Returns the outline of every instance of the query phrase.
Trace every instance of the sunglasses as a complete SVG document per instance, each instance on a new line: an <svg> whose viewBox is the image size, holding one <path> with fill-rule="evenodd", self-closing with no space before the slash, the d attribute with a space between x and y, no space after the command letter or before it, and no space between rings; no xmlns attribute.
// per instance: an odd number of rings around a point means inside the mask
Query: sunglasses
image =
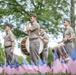
<svg viewBox="0 0 76 75"><path fill-rule="evenodd" d="M66 23L66 21L63 22Z"/></svg>
<svg viewBox="0 0 76 75"><path fill-rule="evenodd" d="M32 19L31 17L30 19Z"/></svg>

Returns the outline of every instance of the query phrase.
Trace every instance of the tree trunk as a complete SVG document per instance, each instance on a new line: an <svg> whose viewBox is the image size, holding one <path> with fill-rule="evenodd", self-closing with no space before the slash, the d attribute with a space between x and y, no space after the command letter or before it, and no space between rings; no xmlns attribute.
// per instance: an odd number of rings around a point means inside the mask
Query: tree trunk
<svg viewBox="0 0 76 75"><path fill-rule="evenodd" d="M71 0L71 7L70 8L71 14L70 18L71 22L71 25L73 28L75 32L75 21L74 14L75 16L74 9L74 0Z"/></svg>
<svg viewBox="0 0 76 75"><path fill-rule="evenodd" d="M75 5L74 0L71 0L71 5L70 9L71 17L70 15L71 25L74 30L75 33ZM76 46L76 40L75 38L74 42L75 48Z"/></svg>

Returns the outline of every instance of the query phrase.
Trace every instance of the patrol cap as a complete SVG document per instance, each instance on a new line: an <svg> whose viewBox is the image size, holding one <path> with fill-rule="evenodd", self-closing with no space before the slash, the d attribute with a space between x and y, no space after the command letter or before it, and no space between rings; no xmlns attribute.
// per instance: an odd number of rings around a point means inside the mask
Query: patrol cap
<svg viewBox="0 0 76 75"><path fill-rule="evenodd" d="M31 12L30 17L36 17L37 19L37 17L36 13L32 13Z"/></svg>
<svg viewBox="0 0 76 75"><path fill-rule="evenodd" d="M10 27L12 29L13 26L10 24L6 24L6 26Z"/></svg>
<svg viewBox="0 0 76 75"><path fill-rule="evenodd" d="M41 26L40 29L44 29L45 31L45 27L43 26Z"/></svg>
<svg viewBox="0 0 76 75"><path fill-rule="evenodd" d="M65 18L64 21L66 21L70 23L70 20L67 18Z"/></svg>

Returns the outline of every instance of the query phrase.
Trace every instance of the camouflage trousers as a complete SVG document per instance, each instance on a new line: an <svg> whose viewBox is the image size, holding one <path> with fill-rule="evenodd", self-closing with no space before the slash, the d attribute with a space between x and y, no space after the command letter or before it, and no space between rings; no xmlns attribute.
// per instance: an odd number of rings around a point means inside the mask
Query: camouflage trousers
<svg viewBox="0 0 76 75"><path fill-rule="evenodd" d="M48 52L47 48L45 48L40 55L40 58L46 63L48 63Z"/></svg>
<svg viewBox="0 0 76 75"><path fill-rule="evenodd" d="M69 57L72 51L73 46L72 42L65 43L65 47L64 45L66 52L68 53Z"/></svg>
<svg viewBox="0 0 76 75"><path fill-rule="evenodd" d="M9 48L5 48L5 52L6 60L8 63L12 62L13 64L13 53L11 53L11 47L7 47Z"/></svg>
<svg viewBox="0 0 76 75"><path fill-rule="evenodd" d="M32 39L34 40L30 40L30 55L32 62L36 65L37 65L39 58L39 46L40 48L39 40L37 39Z"/></svg>

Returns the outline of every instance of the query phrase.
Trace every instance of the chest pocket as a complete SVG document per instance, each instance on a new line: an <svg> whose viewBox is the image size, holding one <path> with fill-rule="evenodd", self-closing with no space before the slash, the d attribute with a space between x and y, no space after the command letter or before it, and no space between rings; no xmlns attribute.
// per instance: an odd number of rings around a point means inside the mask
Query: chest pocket
<svg viewBox="0 0 76 75"><path fill-rule="evenodd" d="M65 32L65 36L71 37L69 36L71 36L70 31L68 28Z"/></svg>
<svg viewBox="0 0 76 75"><path fill-rule="evenodd" d="M10 39L10 35L8 33L6 37L5 35L5 40L8 41L12 40Z"/></svg>

